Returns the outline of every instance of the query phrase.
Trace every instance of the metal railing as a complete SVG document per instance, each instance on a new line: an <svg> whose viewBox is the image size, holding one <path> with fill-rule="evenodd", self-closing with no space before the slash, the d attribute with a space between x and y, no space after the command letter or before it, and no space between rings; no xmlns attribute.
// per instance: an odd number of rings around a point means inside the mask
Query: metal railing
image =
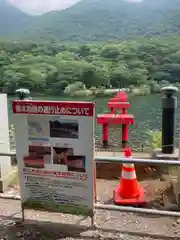
<svg viewBox="0 0 180 240"><path fill-rule="evenodd" d="M95 161L98 163L128 163L139 164L143 164L160 165L166 165L179 166L180 168L180 161L174 160L165 160L149 159L145 159L131 158L115 157L95 157Z"/></svg>
<svg viewBox="0 0 180 240"><path fill-rule="evenodd" d="M130 158L116 157L95 157L95 161L98 163L117 163L115 164L122 163L126 163L141 164L160 165L164 165L179 166L180 168L180 161L172 160L167 160L147 159ZM136 213L147 214L163 216L180 217L180 212L170 211L158 210L154 209L142 208L126 207L113 205L109 205L97 203L95 203L95 209L100 209L116 211L131 212ZM6 153L1 152L0 155L1 156L15 156L16 154L16 152L14 151L12 152Z"/></svg>
<svg viewBox="0 0 180 240"><path fill-rule="evenodd" d="M96 159L95 159L97 163L117 163L115 164L124 163L142 164L159 165L164 165L179 166L180 168L180 161L172 160L167 160L147 159L130 158L116 157L96 157ZM180 212L170 211L157 210L155 209L141 208L127 207L112 205L108 205L100 204L96 203L95 206L96 209L100 209L116 211L131 212L136 213L147 214L163 216L180 217Z"/></svg>
<svg viewBox="0 0 180 240"><path fill-rule="evenodd" d="M0 156L6 156L15 157L16 155L16 151L13 151L9 152L2 152L1 151Z"/></svg>

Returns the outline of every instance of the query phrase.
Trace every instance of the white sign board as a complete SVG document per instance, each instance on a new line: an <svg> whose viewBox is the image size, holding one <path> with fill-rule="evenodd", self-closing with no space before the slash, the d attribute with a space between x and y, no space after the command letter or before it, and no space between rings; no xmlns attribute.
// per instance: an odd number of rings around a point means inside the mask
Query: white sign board
<svg viewBox="0 0 180 240"><path fill-rule="evenodd" d="M94 179L93 175L94 171L94 103L86 102L64 102L21 100L17 100L12 102L16 141L16 149L19 172L21 196L24 207L35 209L89 216L93 216L94 183Z"/></svg>

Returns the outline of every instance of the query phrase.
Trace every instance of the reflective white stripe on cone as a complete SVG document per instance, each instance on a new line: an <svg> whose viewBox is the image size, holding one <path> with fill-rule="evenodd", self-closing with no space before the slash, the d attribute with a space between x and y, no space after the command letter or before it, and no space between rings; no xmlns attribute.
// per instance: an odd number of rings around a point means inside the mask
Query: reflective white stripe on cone
<svg viewBox="0 0 180 240"><path fill-rule="evenodd" d="M122 173L121 179L122 178L130 180L136 179L136 175L135 171L129 172L123 170Z"/></svg>
<svg viewBox="0 0 180 240"><path fill-rule="evenodd" d="M134 164L123 164L124 167L129 168L134 168Z"/></svg>

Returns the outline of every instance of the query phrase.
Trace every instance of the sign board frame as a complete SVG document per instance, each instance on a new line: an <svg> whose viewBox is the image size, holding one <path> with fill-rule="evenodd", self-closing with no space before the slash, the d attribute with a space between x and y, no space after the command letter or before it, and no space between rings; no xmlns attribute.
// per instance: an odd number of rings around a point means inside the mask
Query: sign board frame
<svg viewBox="0 0 180 240"><path fill-rule="evenodd" d="M22 216L24 221L24 209L30 209L79 215L90 216L93 224L94 210L94 188L95 184L94 173L95 166L94 161L94 129L95 105L93 102L67 101L58 101L14 100L12 103L12 107L16 141L16 153L18 165L20 185Z"/></svg>

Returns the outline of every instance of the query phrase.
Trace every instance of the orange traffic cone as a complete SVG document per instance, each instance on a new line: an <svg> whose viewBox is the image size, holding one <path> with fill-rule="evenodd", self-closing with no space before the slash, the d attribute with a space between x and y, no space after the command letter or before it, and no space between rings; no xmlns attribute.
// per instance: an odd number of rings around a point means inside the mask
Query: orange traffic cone
<svg viewBox="0 0 180 240"><path fill-rule="evenodd" d="M138 184L135 171L134 164L123 164L122 167L122 174L121 176L120 183L116 188L114 192L114 203L118 205L140 205L145 203L144 196L144 189ZM124 156L127 157L131 157L131 150L130 148L126 148L124 151Z"/></svg>

